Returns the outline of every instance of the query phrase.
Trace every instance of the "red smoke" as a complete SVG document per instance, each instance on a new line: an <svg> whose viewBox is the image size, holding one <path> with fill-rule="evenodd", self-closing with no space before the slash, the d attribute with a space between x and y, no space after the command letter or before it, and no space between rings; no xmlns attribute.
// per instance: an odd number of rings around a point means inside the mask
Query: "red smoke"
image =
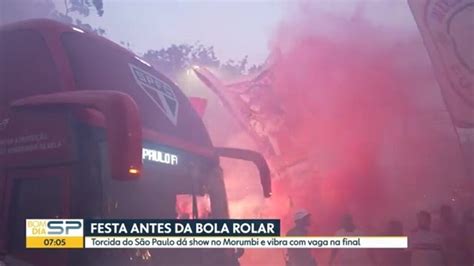
<svg viewBox="0 0 474 266"><path fill-rule="evenodd" d="M385 33L362 18L310 17L316 14L306 13L296 21L304 20L304 23L298 23L297 33L291 25L284 25L278 33L275 42L277 48L282 50L282 59L275 69L275 79L274 90L280 98L286 112L286 119L291 129L294 147L311 156L317 156L320 171L314 174L303 187L309 191L293 193L293 197L302 198L300 202L311 202L314 207L313 211L319 213L324 206L329 206L331 214L349 211L368 217L387 202L383 176L378 161L381 156L381 147L388 132L405 114L414 113L414 107L410 97L406 94L405 87L412 87L413 71L409 64L404 64L404 60L413 55L413 50L424 51L407 43L414 41L415 36L400 35L401 39L395 40L392 33ZM332 25L321 33L316 28L327 27L324 25ZM414 70L418 72L427 72L423 70Z"/></svg>
<svg viewBox="0 0 474 266"><path fill-rule="evenodd" d="M304 155L312 158L318 170L275 181L274 197L270 202L258 201L250 189L244 192L240 189L243 182L242 168L228 167L227 187L230 191L232 213L251 217L260 214L283 219L284 231L291 225L291 213L298 208L308 208L313 214L314 227L312 234L332 234L337 228L339 216L346 212L352 213L360 227L375 234L380 233L388 219L395 218L402 220L407 230L411 229L415 213L422 208L432 211L445 203L456 205L461 201L459 185L465 177L464 169L451 123L440 98L439 89L434 78L424 46L414 24L412 28L400 30L371 23L360 8L354 17L342 17L324 14L314 9L311 4L305 4L290 18L279 27L271 43L274 50L278 50L282 56L274 68L273 91L285 111L286 134L279 136L282 152L290 156ZM274 256L263 255L270 251L250 251L243 258L243 265L283 265L283 250L275 251ZM237 200L231 197L237 194L241 195Z"/></svg>

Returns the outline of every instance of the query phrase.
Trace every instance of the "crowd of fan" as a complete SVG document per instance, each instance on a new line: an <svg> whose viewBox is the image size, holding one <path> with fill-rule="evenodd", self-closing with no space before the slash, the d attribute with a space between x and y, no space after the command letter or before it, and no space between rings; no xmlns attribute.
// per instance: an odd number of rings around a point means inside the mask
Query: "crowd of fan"
<svg viewBox="0 0 474 266"><path fill-rule="evenodd" d="M465 211L459 220L450 206L444 205L440 207L439 220L436 224L432 224L432 214L424 210L417 212L417 226L412 230L405 230L401 221L393 220L388 223L385 230L377 235L392 236L408 236L408 249L335 249L331 252L328 265L333 266L474 266L474 208ZM297 249L288 249L286 266L318 266L318 260L312 255L311 250ZM307 229L310 225L311 215L305 211L300 211L295 214L295 225L287 234L291 236L301 236L308 235ZM359 229L350 214L346 214L341 218L340 229L336 232L336 236L363 236L364 232Z"/></svg>

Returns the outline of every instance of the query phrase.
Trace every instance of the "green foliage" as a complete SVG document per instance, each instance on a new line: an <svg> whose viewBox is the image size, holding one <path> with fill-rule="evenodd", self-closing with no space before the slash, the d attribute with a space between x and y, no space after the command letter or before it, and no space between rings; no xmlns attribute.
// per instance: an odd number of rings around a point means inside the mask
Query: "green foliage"
<svg viewBox="0 0 474 266"><path fill-rule="evenodd" d="M230 76L237 76L242 75L246 73L246 68L248 61L248 56L245 56L242 60L238 61L231 60L227 60L225 63L221 65L221 70L225 73Z"/></svg>
<svg viewBox="0 0 474 266"><path fill-rule="evenodd" d="M85 16L89 16L91 8L95 8L96 11L99 16L102 16L104 12L103 7L103 1L101 0L92 0L92 2L88 0L71 0L67 1L67 0L65 2L67 10L66 13L71 12L78 12L80 15Z"/></svg>
<svg viewBox="0 0 474 266"><path fill-rule="evenodd" d="M85 31L93 32L101 36L105 35L106 31L102 28L99 27L95 28L89 24L87 23L83 23L82 20L78 19L74 19L70 16L60 12L56 11L55 11L50 14L50 18L54 19L55 20L60 21L64 23L76 25L82 29L87 30Z"/></svg>
<svg viewBox="0 0 474 266"><path fill-rule="evenodd" d="M216 69L217 67L224 75L231 77L236 77L242 75L256 73L262 66L253 65L249 68L247 68L248 62L248 57L246 56L240 60L228 60L222 64L215 54L214 47L197 43L193 45L188 44L172 45L169 47L158 50L148 50L143 57L160 71L172 77L178 75L189 69L194 65L203 66Z"/></svg>
<svg viewBox="0 0 474 266"><path fill-rule="evenodd" d="M69 12L76 12L81 15L85 17L90 16L90 11L93 7L99 16L102 16L104 12L103 5L103 0L92 0L92 2L88 0L65 0L66 15L57 11L52 12L54 17L55 15L55 19L62 21L67 23L74 24L85 30L95 33L102 36L105 35L105 30L101 28L95 28L89 24L83 22L79 19L73 19L69 14Z"/></svg>
<svg viewBox="0 0 474 266"><path fill-rule="evenodd" d="M100 16L103 14L103 7L102 0L69 0L53 2L53 0L0 0L0 23L11 23L17 21L35 18L50 18L64 23L76 25L81 28L88 31L94 32L99 35L105 35L105 30L99 27L97 28L81 21L81 19L72 17L73 12L75 12L81 16L85 16L89 15L89 9L94 8ZM58 11L56 4L64 3L66 11L65 13Z"/></svg>
<svg viewBox="0 0 474 266"><path fill-rule="evenodd" d="M214 48L211 46L207 47L201 44L197 43L194 45L187 44L173 45L167 48L163 48L159 50L150 50L145 53L144 58L146 60L155 66L159 70L169 75L173 76L181 71L191 68L194 65L199 65L211 67L218 67L220 63L215 55Z"/></svg>

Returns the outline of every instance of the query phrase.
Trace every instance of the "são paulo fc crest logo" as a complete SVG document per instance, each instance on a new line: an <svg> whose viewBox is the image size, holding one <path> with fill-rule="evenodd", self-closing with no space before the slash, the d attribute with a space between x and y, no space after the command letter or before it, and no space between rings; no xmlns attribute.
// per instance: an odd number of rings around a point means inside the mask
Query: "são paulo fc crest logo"
<svg viewBox="0 0 474 266"><path fill-rule="evenodd" d="M167 84L153 75L131 64L129 64L131 70L136 82L139 86L147 95L158 107L165 115L175 126L177 125L178 113L179 104L176 96L172 88Z"/></svg>

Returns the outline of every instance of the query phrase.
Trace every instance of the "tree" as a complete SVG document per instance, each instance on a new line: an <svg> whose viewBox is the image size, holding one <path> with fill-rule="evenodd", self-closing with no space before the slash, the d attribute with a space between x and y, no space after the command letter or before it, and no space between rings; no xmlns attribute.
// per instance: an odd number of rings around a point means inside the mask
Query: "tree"
<svg viewBox="0 0 474 266"><path fill-rule="evenodd" d="M92 4L90 0L68 0L70 1L65 0L66 10L66 15L70 12L77 12L81 15L84 16L88 16L90 13L90 9L94 7L96 11L99 16L102 16L104 12L103 7L103 1L101 0L92 0Z"/></svg>
<svg viewBox="0 0 474 266"><path fill-rule="evenodd" d="M99 35L105 35L105 30L99 27L94 27L89 24L82 22L79 18L74 19L69 12L75 12L84 17L89 15L91 8L94 8L100 16L104 13L102 0L92 0L92 3L88 0L70 0L69 2L65 0L66 13L63 13L57 10L53 0L2 0L0 3L0 19L1 24L11 23L17 21L35 18L48 18L70 24L76 25L84 29L95 33Z"/></svg>
<svg viewBox="0 0 474 266"><path fill-rule="evenodd" d="M252 75L256 74L262 70L263 68L263 64L253 64L252 66L247 69L247 74Z"/></svg>
<svg viewBox="0 0 474 266"><path fill-rule="evenodd" d="M188 44L172 45L167 48L163 48L159 50L149 50L144 55L144 59L151 63L155 67L162 72L170 76L175 76L181 72L190 68L194 65L197 65L211 67L219 67L220 63L214 52L214 48L211 46L205 46L199 43L193 45Z"/></svg>
<svg viewBox="0 0 474 266"><path fill-rule="evenodd" d="M242 60L238 61L235 61L231 59L226 61L221 67L221 70L227 75L233 77L247 74L247 70L246 68L248 61L248 56L245 56Z"/></svg>
<svg viewBox="0 0 474 266"><path fill-rule="evenodd" d="M219 69L221 73L227 77L232 78L248 74L253 74L257 72L261 69L261 65L253 65L247 69L248 60L247 56L240 60L228 60L222 64L215 54L214 47L212 46L206 46L198 42L193 45L188 44L172 45L167 48L163 48L159 50L148 50L143 57L160 71L171 77L175 77L181 73L185 72L195 65L209 67L207 68Z"/></svg>
<svg viewBox="0 0 474 266"><path fill-rule="evenodd" d="M55 10L52 14L52 18L63 22L76 25L83 29L88 31L93 32L101 36L105 35L105 30L99 27L95 28L88 23L84 23L79 19L73 19L69 14L69 12L77 12L80 16L86 17L90 15L90 9L94 8L99 16L102 16L104 12L103 7L103 0L92 0L92 2L88 0L66 0L64 1L66 13L64 14Z"/></svg>
<svg viewBox="0 0 474 266"><path fill-rule="evenodd" d="M192 65L200 65L210 67L219 67L220 63L219 59L216 57L213 46L206 47L203 45L198 43L198 44L191 49L191 58L190 60Z"/></svg>

